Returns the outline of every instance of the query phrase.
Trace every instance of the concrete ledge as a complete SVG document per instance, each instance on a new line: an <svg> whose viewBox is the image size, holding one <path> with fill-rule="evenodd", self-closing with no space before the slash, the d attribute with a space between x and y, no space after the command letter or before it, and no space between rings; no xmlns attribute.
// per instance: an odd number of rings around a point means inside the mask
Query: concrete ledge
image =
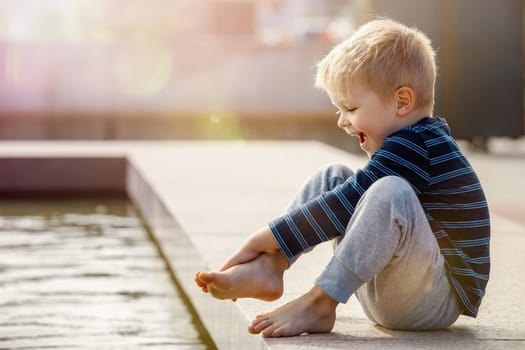
<svg viewBox="0 0 525 350"><path fill-rule="evenodd" d="M110 157L38 157L31 156L24 157L5 157L0 159L0 192L4 195L16 195L24 193L32 195L60 194L67 195L94 195L98 194L111 195L124 195L126 190L125 183L127 164L126 158L114 156Z"/></svg>
<svg viewBox="0 0 525 350"><path fill-rule="evenodd" d="M166 206L160 194L155 192L155 187L148 183L136 167L130 166L127 173L127 192L135 205L142 214L171 270L174 274L181 288L190 301L199 318L197 324L201 322L219 349L232 348L232 344L243 344L248 349L264 349L264 343L260 337L249 337L246 331L238 328L246 321L240 309L229 303L219 303L199 291L195 287L193 280L196 271L203 271L209 269L206 261L189 236L176 220L175 216Z"/></svg>

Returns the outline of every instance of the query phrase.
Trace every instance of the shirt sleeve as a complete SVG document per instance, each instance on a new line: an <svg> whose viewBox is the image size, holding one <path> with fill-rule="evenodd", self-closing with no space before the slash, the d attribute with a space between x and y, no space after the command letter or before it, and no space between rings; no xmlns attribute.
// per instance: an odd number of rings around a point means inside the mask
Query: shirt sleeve
<svg viewBox="0 0 525 350"><path fill-rule="evenodd" d="M408 130L402 130L386 138L382 146L372 157L363 169L357 171L342 184L330 191L326 192L297 208L270 222L269 226L283 253L290 258L313 246L343 234L360 198L373 183L384 176L397 176L403 178L409 182L417 195L424 191L429 182L429 157L423 141L418 135Z"/></svg>

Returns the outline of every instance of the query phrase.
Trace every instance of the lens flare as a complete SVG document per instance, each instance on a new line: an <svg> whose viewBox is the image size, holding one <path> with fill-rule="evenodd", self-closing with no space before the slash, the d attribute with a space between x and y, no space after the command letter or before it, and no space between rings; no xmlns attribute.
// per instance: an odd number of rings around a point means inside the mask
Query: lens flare
<svg viewBox="0 0 525 350"><path fill-rule="evenodd" d="M217 139L243 140L241 125L239 121L239 116L230 112L215 112L197 119L199 119L198 125L196 125L199 136L206 138Z"/></svg>
<svg viewBox="0 0 525 350"><path fill-rule="evenodd" d="M120 92L128 96L138 98L146 98L154 96L160 93L167 85L173 73L173 54L169 49L161 45L157 45L146 43L130 47L117 49L114 62L116 87Z"/></svg>

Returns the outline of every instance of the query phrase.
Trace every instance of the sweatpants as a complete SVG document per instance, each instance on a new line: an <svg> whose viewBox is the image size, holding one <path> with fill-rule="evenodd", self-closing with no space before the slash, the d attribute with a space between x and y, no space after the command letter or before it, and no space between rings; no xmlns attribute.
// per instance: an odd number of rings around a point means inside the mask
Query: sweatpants
<svg viewBox="0 0 525 350"><path fill-rule="evenodd" d="M370 320L382 326L393 329L416 330L425 330L446 328L455 322L463 310L448 280L445 262L421 205L414 191L406 180L392 175L378 180L366 191L359 201L343 235L334 239L334 254L315 283L334 299L341 303L346 303L351 295L355 294L365 313ZM286 210L291 210L327 191L341 184L354 173L344 165L330 165L317 170L300 190ZM295 261L296 257L290 260L291 264Z"/></svg>

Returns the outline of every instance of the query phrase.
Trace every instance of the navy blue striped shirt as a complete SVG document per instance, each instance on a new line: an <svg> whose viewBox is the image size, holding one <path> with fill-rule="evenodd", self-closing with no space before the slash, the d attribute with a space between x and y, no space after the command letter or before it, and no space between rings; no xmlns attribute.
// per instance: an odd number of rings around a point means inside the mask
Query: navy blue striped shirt
<svg viewBox="0 0 525 350"><path fill-rule="evenodd" d="M445 120L437 117L427 117L388 136L363 169L359 170L342 184L331 191L325 193L270 223L270 228L284 253L290 258L313 246L343 234L361 196L375 181L382 177L392 175L403 178L409 182L417 195L423 208L441 251L445 259L449 280L464 308L464 315L476 317L489 277L490 263L489 251L490 225L488 206L478 177L450 134L450 130Z"/></svg>

